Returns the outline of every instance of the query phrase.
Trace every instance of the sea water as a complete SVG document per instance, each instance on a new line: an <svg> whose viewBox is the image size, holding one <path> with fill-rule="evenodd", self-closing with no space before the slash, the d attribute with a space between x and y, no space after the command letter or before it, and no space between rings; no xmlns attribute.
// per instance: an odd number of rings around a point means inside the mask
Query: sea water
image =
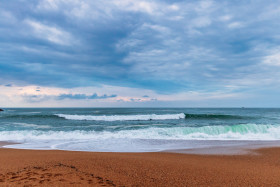
<svg viewBox="0 0 280 187"><path fill-rule="evenodd" d="M65 150L88 151L117 152L139 152L160 151L180 149L188 149L205 148L213 146L224 146L241 145L254 142L278 142L280 139L280 109L227 108L131 108L9 108L0 113L0 141L7 141L21 143L5 146L11 148L34 149L52 149Z"/></svg>

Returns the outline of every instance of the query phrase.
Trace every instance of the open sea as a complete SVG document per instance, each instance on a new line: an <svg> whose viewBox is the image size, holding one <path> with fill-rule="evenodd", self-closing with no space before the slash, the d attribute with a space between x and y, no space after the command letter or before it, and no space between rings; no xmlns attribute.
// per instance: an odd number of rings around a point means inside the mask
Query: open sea
<svg viewBox="0 0 280 187"><path fill-rule="evenodd" d="M0 113L0 141L7 141L21 143L5 146L11 148L34 149L52 149L65 150L88 151L117 152L149 152L182 149L191 149L221 146L241 145L251 142L272 142L280 140L280 109L227 108L217 108L213 109L201 108L19 108L9 108Z"/></svg>

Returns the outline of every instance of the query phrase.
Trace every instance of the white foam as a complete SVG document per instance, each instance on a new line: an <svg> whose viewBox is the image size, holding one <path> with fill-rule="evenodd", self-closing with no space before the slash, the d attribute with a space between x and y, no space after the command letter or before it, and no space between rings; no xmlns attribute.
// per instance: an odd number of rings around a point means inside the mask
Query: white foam
<svg viewBox="0 0 280 187"><path fill-rule="evenodd" d="M109 131L85 131L81 130L69 131L53 131L31 130L9 131L0 131L0 141L21 140L25 141L28 140L75 140L96 139L100 140L107 139L115 139L119 138L136 139L162 139L171 140L169 139L178 140L280 140L280 126L247 124L248 125L222 126L216 126L194 127L182 127L164 128L152 127L143 129L133 130Z"/></svg>
<svg viewBox="0 0 280 187"><path fill-rule="evenodd" d="M42 128L43 129L47 128L51 128L51 126L45 125L30 124L28 123L12 123L12 125L14 125L26 127L32 127L37 129Z"/></svg>
<svg viewBox="0 0 280 187"><path fill-rule="evenodd" d="M225 126L186 127L160 128L153 127L144 129L133 130L109 131L103 131L99 132L95 131L47 131L37 130L29 131L25 130L21 131L0 131L0 141L17 141L25 144L9 145L9 147L35 149L54 149L73 150L96 151L117 151L132 152L137 151L142 152L152 150L156 151L173 148L184 148L191 147L191 144L185 145L182 141L220 140L247 141L249 140L258 141L280 140L280 126L268 125L244 124L245 125ZM180 144L176 143L177 140Z"/></svg>
<svg viewBox="0 0 280 187"><path fill-rule="evenodd" d="M124 121L149 120L160 120L177 119L181 119L185 118L185 114L183 113L179 113L181 114L169 114L159 115L155 114L141 115L110 115L112 116L105 115L101 116L87 115L76 115L60 114L56 114L57 116L70 120L85 120L104 121Z"/></svg>

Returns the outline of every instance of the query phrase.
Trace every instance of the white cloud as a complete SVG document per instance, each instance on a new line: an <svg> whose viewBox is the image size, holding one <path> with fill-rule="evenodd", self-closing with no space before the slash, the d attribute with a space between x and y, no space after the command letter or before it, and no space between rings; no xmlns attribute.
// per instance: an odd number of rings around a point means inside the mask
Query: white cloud
<svg viewBox="0 0 280 187"><path fill-rule="evenodd" d="M5 10L0 9L0 23L11 24L15 24L15 23L17 20L15 16L10 12Z"/></svg>
<svg viewBox="0 0 280 187"><path fill-rule="evenodd" d="M179 15L175 15L177 16L168 16L167 18L168 20L177 21L184 19L184 17Z"/></svg>
<svg viewBox="0 0 280 187"><path fill-rule="evenodd" d="M267 65L276 66L280 66L280 51L274 51L272 54L264 57L263 63Z"/></svg>
<svg viewBox="0 0 280 187"><path fill-rule="evenodd" d="M133 39L128 39L119 41L116 45L116 49L119 51L124 51L122 50L127 49L139 46L139 45L143 44L143 41L138 39L135 39L131 38Z"/></svg>
<svg viewBox="0 0 280 187"><path fill-rule="evenodd" d="M200 17L196 18L193 20L192 21L191 27L195 27L200 28L209 26L211 23L211 19L210 21L209 17Z"/></svg>
<svg viewBox="0 0 280 187"><path fill-rule="evenodd" d="M233 22L228 24L228 28L233 29L240 28L244 26L244 24L240 22L236 21L237 22Z"/></svg>
<svg viewBox="0 0 280 187"><path fill-rule="evenodd" d="M219 20L226 22L231 20L233 17L230 15L224 15L220 17Z"/></svg>
<svg viewBox="0 0 280 187"><path fill-rule="evenodd" d="M262 7L263 11L261 12L257 18L261 20L268 20L270 21L274 19L272 18L279 18L280 11L280 7L279 2L278 4L275 0L275 4L271 4L267 6Z"/></svg>
<svg viewBox="0 0 280 187"><path fill-rule="evenodd" d="M0 98L1 106L6 107L57 107L61 106L70 107L89 107L98 106L102 107L107 106L120 106L120 101L123 106L130 106L129 102L130 103L137 103L162 102L191 101L202 101L211 100L215 99L220 100L231 98L240 98L245 96L238 93L233 93L220 91L210 92L201 92L197 91L195 92L191 91L174 94L164 95L166 94L159 94L151 90L147 89L134 88L115 86L104 85L100 87L81 87L70 89L63 88L47 87L41 86L39 87L35 85L31 86L19 86L13 85L12 87L0 86L1 92L6 94L2 95L0 92ZM112 98L93 100L81 99L77 100L73 99L58 100L54 99L62 94L73 94L71 95L79 94L92 95L93 93L97 93L97 95L102 95L106 94L108 95L115 94L118 96ZM143 97L143 95L149 95L149 97Z"/></svg>
<svg viewBox="0 0 280 187"><path fill-rule="evenodd" d="M57 12L62 13L71 18L85 19L100 18L100 17L108 8L108 6L106 2L100 3L98 1L94 1L74 0L43 0L38 3L37 10L39 12L44 11ZM102 6L103 5L104 6L102 10L101 11L98 7Z"/></svg>
<svg viewBox="0 0 280 187"><path fill-rule="evenodd" d="M154 2L145 1L141 0L113 0L113 4L120 9L127 11L142 12L150 14L155 14L158 7L158 5Z"/></svg>
<svg viewBox="0 0 280 187"><path fill-rule="evenodd" d="M71 34L63 30L53 26L49 26L42 23L27 19L24 22L31 27L37 37L50 41L50 42L62 45L69 45L71 44L73 40L72 39Z"/></svg>
<svg viewBox="0 0 280 187"><path fill-rule="evenodd" d="M177 11L181 8L177 5L175 4L171 4L173 5L168 6L168 10L169 9L173 11Z"/></svg>
<svg viewBox="0 0 280 187"><path fill-rule="evenodd" d="M163 34L168 34L170 31L170 29L166 27L159 25L153 24L155 25L145 23L142 27L154 30L159 32Z"/></svg>
<svg viewBox="0 0 280 187"><path fill-rule="evenodd" d="M143 0L112 0L102 1L80 0L41 0L36 7L38 12L44 11L57 12L62 13L66 15L71 18L76 18L86 20L94 20L103 21L100 19L114 19L118 16L120 12L129 12L142 13L151 16L159 16L164 15L167 13L178 13L180 10L180 6L174 3L172 4L159 1ZM175 16L175 20L180 18ZM169 19L169 17L166 18Z"/></svg>
<svg viewBox="0 0 280 187"><path fill-rule="evenodd" d="M43 10L50 10L55 11L59 9L59 5L57 4L61 1L57 0L44 0L40 1L37 7L38 9Z"/></svg>
<svg viewBox="0 0 280 187"><path fill-rule="evenodd" d="M211 11L212 11L212 9L214 6L214 2L210 0L202 0L204 1L200 1L198 2L196 7L195 8L196 11L199 12L205 13Z"/></svg>

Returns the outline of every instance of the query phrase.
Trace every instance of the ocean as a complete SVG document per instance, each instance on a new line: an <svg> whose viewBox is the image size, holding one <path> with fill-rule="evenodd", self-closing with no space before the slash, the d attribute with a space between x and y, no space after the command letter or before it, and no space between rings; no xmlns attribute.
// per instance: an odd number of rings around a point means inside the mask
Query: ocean
<svg viewBox="0 0 280 187"><path fill-rule="evenodd" d="M218 146L225 146L240 145L259 142L276 142L280 140L280 109L228 108L9 108L0 113L0 141L6 141L20 143L6 146L10 148L51 150L49 149L64 150L110 152L148 152L172 150L206 148Z"/></svg>

